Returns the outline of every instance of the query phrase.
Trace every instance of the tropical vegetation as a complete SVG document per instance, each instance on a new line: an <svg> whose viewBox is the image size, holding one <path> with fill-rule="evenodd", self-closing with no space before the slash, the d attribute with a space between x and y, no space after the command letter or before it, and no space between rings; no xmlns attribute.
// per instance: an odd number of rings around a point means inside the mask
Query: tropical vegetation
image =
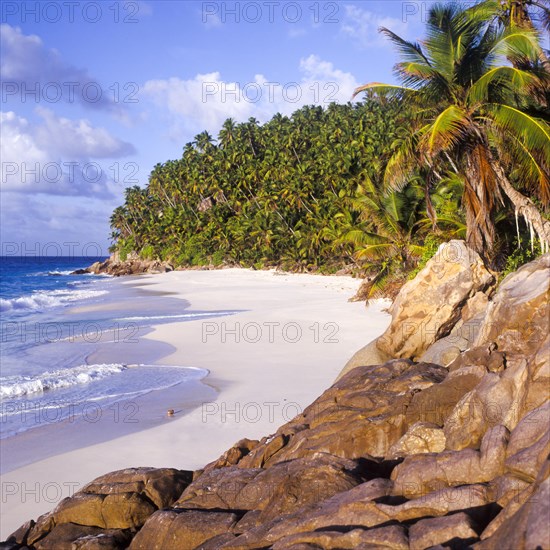
<svg viewBox="0 0 550 550"><path fill-rule="evenodd" d="M135 251L143 257L164 259L181 266L234 265L261 268L275 266L290 270L332 272L343 269L370 277L367 295L404 281L423 264L439 243L450 238L463 238L497 270L550 247L550 222L547 209L550 202L550 65L541 40L541 30L550 26L548 1L485 0L466 10L453 3L432 6L423 42L409 42L384 27L381 31L394 43L401 58L394 68L399 84L370 83L356 89L355 94L366 93L361 102L303 107L289 117L278 114L262 126L254 118L242 123L227 118L216 139L204 131L183 148L182 158L155 165L146 188L127 188L124 202L111 216L114 247L122 256ZM531 249L529 254L517 253L522 246Z"/></svg>

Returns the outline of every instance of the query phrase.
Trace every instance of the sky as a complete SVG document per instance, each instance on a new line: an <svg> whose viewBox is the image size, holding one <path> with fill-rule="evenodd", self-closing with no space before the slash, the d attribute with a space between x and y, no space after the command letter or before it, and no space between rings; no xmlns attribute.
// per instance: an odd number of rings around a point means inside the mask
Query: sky
<svg viewBox="0 0 550 550"><path fill-rule="evenodd" d="M382 25L409 39L420 39L429 2L405 1L242 1L238 2L192 1L16 1L4 0L0 6L2 98L0 148L1 167L0 204L1 255L61 255L84 256L107 255L110 242L109 218L112 210L123 202L124 188L134 185L144 186L155 164L181 157L184 145L205 129L216 137L224 120L230 116L239 122L254 117L263 123L277 112L289 114L305 104L328 105L331 101L348 102L356 85L372 81L393 82L392 67L397 57L390 43L376 31Z"/></svg>

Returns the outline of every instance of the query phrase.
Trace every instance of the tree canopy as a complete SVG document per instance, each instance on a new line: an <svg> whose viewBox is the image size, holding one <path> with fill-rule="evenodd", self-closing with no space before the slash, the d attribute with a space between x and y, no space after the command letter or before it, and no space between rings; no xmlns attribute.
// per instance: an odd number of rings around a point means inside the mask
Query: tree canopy
<svg viewBox="0 0 550 550"><path fill-rule="evenodd" d="M344 269L370 275L372 291L406 279L444 239L463 237L496 268L502 268L510 255L517 257L549 249L550 223L546 212L550 199L550 136L548 98L549 83L548 60L537 29L547 21L531 18L534 1L502 3L487 0L465 10L456 4L434 5L430 10L423 42L409 42L387 29L380 29L396 47L400 58L394 69L401 85L368 84L357 89L356 94L366 92L361 102L302 107L289 117L278 114L262 126L254 118L242 123L227 118L216 139L205 130L184 146L181 158L155 165L146 187L127 188L123 205L115 209L111 218L113 247L124 255L134 251L144 257L165 259L182 266L218 265L222 264L331 272Z"/></svg>
<svg viewBox="0 0 550 550"><path fill-rule="evenodd" d="M526 189L547 208L550 198L550 130L538 101L540 92L550 83L541 61L544 57L538 35L532 26L511 24L501 25L494 15L493 2L486 2L466 11L455 4L435 5L430 11L427 23L427 38L422 44L409 42L383 27L382 31L397 46L402 60L395 65L395 72L402 85L368 84L357 89L355 93L368 90L389 94L413 106L414 113L409 136L390 159L386 167L385 184L391 190L400 189L407 185L419 162L439 179L452 172L461 179L463 188L462 203L466 214L468 244L490 260L493 254L496 240L495 215L500 203L505 207L505 196L516 213L523 216L531 231L537 234L544 251L548 249L550 242L550 225L530 198L519 191ZM514 187L509 180L515 176L518 185Z"/></svg>

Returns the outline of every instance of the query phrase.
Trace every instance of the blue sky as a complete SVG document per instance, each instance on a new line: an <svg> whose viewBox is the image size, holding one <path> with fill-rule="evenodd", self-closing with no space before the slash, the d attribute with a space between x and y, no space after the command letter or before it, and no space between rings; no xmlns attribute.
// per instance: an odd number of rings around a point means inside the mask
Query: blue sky
<svg viewBox="0 0 550 550"><path fill-rule="evenodd" d="M242 122L252 116L264 122L278 111L288 114L305 104L349 101L354 86L369 81L392 81L391 68L396 58L391 46L376 31L383 24L407 38L421 38L423 18L429 3L408 1L316 2L224 2L162 1L20 2L5 0L1 8L2 135L1 224L2 254L31 255L41 251L77 254L97 251L106 255L109 244L109 215L122 201L124 188L136 184L145 185L153 165L180 156L184 145L205 128L215 136L227 116Z"/></svg>

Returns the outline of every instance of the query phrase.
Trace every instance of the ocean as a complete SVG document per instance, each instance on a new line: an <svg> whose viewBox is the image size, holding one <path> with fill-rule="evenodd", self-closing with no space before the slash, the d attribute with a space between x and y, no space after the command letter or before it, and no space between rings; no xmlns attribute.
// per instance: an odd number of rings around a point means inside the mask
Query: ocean
<svg viewBox="0 0 550 550"><path fill-rule="evenodd" d="M0 333L2 342L0 360L0 437L3 448L7 442L37 442L50 438L60 429L78 429L80 441L83 432L90 431L89 443L104 439L107 432L122 435L132 430L143 429L163 420L166 411L153 406L143 410L148 402L144 397L153 393L178 390L177 395L185 395L190 406L213 399L214 390L200 382L209 372L189 365L171 366L159 364L159 360L173 350L170 346L144 338L153 324L229 315L230 311L192 311L186 301L152 293L139 283L139 277L131 278L136 284L127 284L128 278L88 275L70 275L74 271L104 258L1 257L0 262ZM110 418L115 430L104 425Z"/></svg>

